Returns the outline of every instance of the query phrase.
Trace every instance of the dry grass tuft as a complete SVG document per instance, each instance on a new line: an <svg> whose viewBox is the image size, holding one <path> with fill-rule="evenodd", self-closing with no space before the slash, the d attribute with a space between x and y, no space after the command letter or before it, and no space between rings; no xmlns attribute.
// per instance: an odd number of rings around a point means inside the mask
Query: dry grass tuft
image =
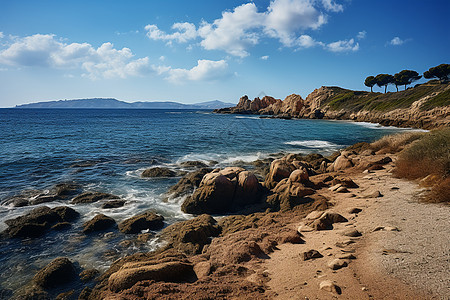
<svg viewBox="0 0 450 300"><path fill-rule="evenodd" d="M399 156L394 174L399 177L410 179L421 179L433 174L435 179L431 184L431 191L423 200L426 202L450 202L450 128L444 129L423 134L417 138L408 146L406 146Z"/></svg>
<svg viewBox="0 0 450 300"><path fill-rule="evenodd" d="M371 146L372 149L377 152L379 151L383 153L396 153L404 149L405 146L409 145L409 144L425 135L425 133L421 132L406 132L406 133L390 135L384 137L372 143Z"/></svg>

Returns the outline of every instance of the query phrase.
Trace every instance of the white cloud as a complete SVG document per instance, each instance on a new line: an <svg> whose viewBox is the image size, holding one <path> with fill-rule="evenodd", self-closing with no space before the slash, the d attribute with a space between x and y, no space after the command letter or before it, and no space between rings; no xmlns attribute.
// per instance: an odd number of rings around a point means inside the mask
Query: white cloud
<svg viewBox="0 0 450 300"><path fill-rule="evenodd" d="M357 40L358 39L360 40L365 38L367 34L367 32L365 31L360 31L357 36Z"/></svg>
<svg viewBox="0 0 450 300"><path fill-rule="evenodd" d="M222 50L235 56L244 57L250 54L245 50L250 46L258 44L259 40L259 33L255 32L255 29L262 26L264 19L264 14L258 13L255 3L248 3L237 7L232 11L227 11L222 13L222 18L216 20L212 23L203 22L198 30L199 36L203 39L200 44L204 48L208 50Z"/></svg>
<svg viewBox="0 0 450 300"><path fill-rule="evenodd" d="M116 77L123 78L142 75L151 70L148 57L135 59L133 54L129 48L115 49L112 43L105 43L96 49L91 45L87 43L74 43L68 44L56 39L54 35L35 34L35 35L15 39L6 49L0 51L0 63L6 65L31 67L35 66L46 67L61 69L71 69L80 68L87 73L83 75L93 79L102 77L107 78L112 78Z"/></svg>
<svg viewBox="0 0 450 300"><path fill-rule="evenodd" d="M396 46L404 44L406 41L401 39L398 37L394 37L390 42L390 44Z"/></svg>
<svg viewBox="0 0 450 300"><path fill-rule="evenodd" d="M164 56L160 56L159 59L161 61L165 61L166 57Z"/></svg>
<svg viewBox="0 0 450 300"><path fill-rule="evenodd" d="M173 69L169 67L160 70L161 74L165 73L169 76L165 77L170 81L177 83L180 83L186 81L211 81L230 76L230 74L227 70L229 66L225 60L214 61L208 60L198 60L197 66L190 69Z"/></svg>
<svg viewBox="0 0 450 300"><path fill-rule="evenodd" d="M313 2L308 0L273 0L270 5L266 14L265 31L270 37L278 38L283 45L289 47L294 45L296 32L308 29L317 29L327 22L325 15L320 12L313 6Z"/></svg>
<svg viewBox="0 0 450 300"><path fill-rule="evenodd" d="M223 12L221 17L212 22L202 21L197 30L193 23L175 23L172 27L176 32L169 34L161 30L155 25L149 25L145 27L148 37L153 40L163 40L169 42L186 42L191 40L200 39L200 45L207 50L222 50L229 54L243 58L249 55L249 48L258 44L262 38L268 37L278 39L284 47L297 47L306 48L323 44L315 41L308 35L304 35L305 31L318 29L327 22L327 15L321 11L339 12L343 11L343 6L332 0L271 0L269 6L261 13L253 2L240 5L231 10Z"/></svg>
<svg viewBox="0 0 450 300"><path fill-rule="evenodd" d="M269 56L267 55L263 56L261 56L260 59L263 60L268 60L269 58Z"/></svg>
<svg viewBox="0 0 450 300"><path fill-rule="evenodd" d="M297 39L296 44L301 48L309 48L313 47L317 45L325 45L321 42L315 41L311 36L307 35L302 35Z"/></svg>
<svg viewBox="0 0 450 300"><path fill-rule="evenodd" d="M326 49L332 52L353 52L359 50L359 43L355 42L354 38L349 40L342 40L327 44Z"/></svg>
<svg viewBox="0 0 450 300"><path fill-rule="evenodd" d="M4 36L3 32L0 32L0 39L4 37Z"/></svg>
<svg viewBox="0 0 450 300"><path fill-rule="evenodd" d="M176 31L172 34L168 34L161 30L155 25L149 25L145 26L145 30L147 30L147 35L150 39L157 40L164 40L170 43L173 41L176 41L180 43L184 43L197 37L197 33L196 26L191 23L186 22L184 23L177 23L173 24L172 29Z"/></svg>
<svg viewBox="0 0 450 300"><path fill-rule="evenodd" d="M329 11L336 12L342 12L343 10L343 6L339 4L336 4L334 1L330 0L322 0L322 3L325 9Z"/></svg>

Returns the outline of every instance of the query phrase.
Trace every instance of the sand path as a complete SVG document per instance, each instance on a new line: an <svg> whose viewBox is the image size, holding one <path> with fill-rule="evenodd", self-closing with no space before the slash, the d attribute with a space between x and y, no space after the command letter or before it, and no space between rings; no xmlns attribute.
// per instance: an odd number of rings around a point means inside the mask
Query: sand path
<svg viewBox="0 0 450 300"><path fill-rule="evenodd" d="M324 189L320 192L336 205L330 210L342 214L349 222L334 224L333 230L303 232L305 244L282 244L262 266L270 278L268 283L269 291L276 294L275 299L450 299L450 207L441 205L417 203L418 195L422 190L416 183L395 178L390 173L393 167L393 162L384 170L379 170L369 174L355 173L349 175L360 187L341 194ZM320 284L328 279L339 287L341 293L319 289ZM324 257L304 261L302 253L312 249L318 250ZM328 265L334 259L345 260L349 266L333 271ZM350 228L355 228L361 233L362 237L349 237L342 234ZM353 214L348 212L353 208L363 209L359 214ZM368 197L376 191L382 192L383 197ZM350 254L356 259L342 259ZM291 224L295 229L299 224Z"/></svg>

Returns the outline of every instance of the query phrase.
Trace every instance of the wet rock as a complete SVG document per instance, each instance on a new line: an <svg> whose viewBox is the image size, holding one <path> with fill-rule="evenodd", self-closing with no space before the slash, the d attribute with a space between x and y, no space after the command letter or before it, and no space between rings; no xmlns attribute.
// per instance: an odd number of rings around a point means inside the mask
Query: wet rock
<svg viewBox="0 0 450 300"><path fill-rule="evenodd" d="M181 208L183 212L194 214L200 214L205 213L216 214L229 212L237 210L247 205L254 204L260 201L262 188L254 174L237 167L229 167L222 170L216 170L204 176L199 186L191 197L187 198L183 203Z"/></svg>
<svg viewBox="0 0 450 300"><path fill-rule="evenodd" d="M51 209L45 205L34 209L26 215L20 216L14 219L10 219L5 221L8 227L5 232L8 236L14 238L37 237L42 235L56 223L61 222L70 222L76 219L79 215L76 211L69 207L58 207Z"/></svg>
<svg viewBox="0 0 450 300"><path fill-rule="evenodd" d="M303 252L303 259L304 261L317 258L321 258L324 256L321 254L316 250L312 250L314 249L310 250L305 252Z"/></svg>
<svg viewBox="0 0 450 300"><path fill-rule="evenodd" d="M164 226L163 222L165 218L153 212L146 212L141 214L140 214L130 218L123 221L119 224L119 230L124 233L139 233L143 230L149 229L150 230L156 230L160 229Z"/></svg>
<svg viewBox="0 0 450 300"><path fill-rule="evenodd" d="M319 286L320 290L322 290L336 294L340 295L342 293L341 288L331 281L329 280L324 280L326 281L322 281Z"/></svg>
<svg viewBox="0 0 450 300"><path fill-rule="evenodd" d="M61 293L56 296L55 300L70 300L75 298L73 297L75 292L75 291L76 290L72 290L65 292Z"/></svg>
<svg viewBox="0 0 450 300"><path fill-rule="evenodd" d="M98 214L92 219L83 224L83 233L89 233L93 232L106 230L116 225L116 223L114 219L103 214Z"/></svg>
<svg viewBox="0 0 450 300"><path fill-rule="evenodd" d="M152 177L150 178L159 177L174 177L176 176L176 172L173 171L168 168L160 167L154 167L144 170L141 175L141 176L145 178Z"/></svg>
<svg viewBox="0 0 450 300"><path fill-rule="evenodd" d="M78 300L88 300L91 293L92 293L92 289L88 287L85 287L81 292L78 298Z"/></svg>
<svg viewBox="0 0 450 300"><path fill-rule="evenodd" d="M60 231L69 229L72 225L71 223L67 222L60 222L58 223L57 223L50 228L53 230Z"/></svg>
<svg viewBox="0 0 450 300"><path fill-rule="evenodd" d="M118 196L106 193L96 192L86 192L80 195L79 195L72 199L72 204L87 203L92 203L96 202L100 200L111 199L120 199Z"/></svg>
<svg viewBox="0 0 450 300"><path fill-rule="evenodd" d="M102 204L101 208L104 209L119 208L124 206L126 202L125 200L111 200Z"/></svg>
<svg viewBox="0 0 450 300"><path fill-rule="evenodd" d="M38 272L33 278L33 282L38 286L46 288L56 287L63 284L68 283L77 278L76 270L72 262L68 258L62 257L61 258L57 258L40 270Z"/></svg>
<svg viewBox="0 0 450 300"><path fill-rule="evenodd" d="M169 262L138 267L127 267L125 264L118 272L114 273L109 277L108 282L109 289L114 292L118 292L131 287L137 282L145 280L149 280L171 282L181 282L192 281L195 275L192 264L181 262L173 261Z"/></svg>
<svg viewBox="0 0 450 300"><path fill-rule="evenodd" d="M170 240L173 247L188 254L200 254L202 251L204 246L210 243L212 237L216 237L220 234L221 230L220 226L217 224L216 220L209 215L203 214L191 220L176 223L164 229L162 235L168 240Z"/></svg>
<svg viewBox="0 0 450 300"><path fill-rule="evenodd" d="M88 282L93 280L97 277L99 276L100 272L96 269L85 269L87 270L83 270L79 275L80 279L84 282Z"/></svg>
<svg viewBox="0 0 450 300"><path fill-rule="evenodd" d="M347 266L348 264L346 260L338 259L334 259L328 263L328 267L333 270L337 270Z"/></svg>
<svg viewBox="0 0 450 300"><path fill-rule="evenodd" d="M212 169L208 168L203 168L189 173L182 177L179 182L170 188L168 193L173 195L173 197L178 197L192 193L200 184L204 176L208 173L212 172Z"/></svg>
<svg viewBox="0 0 450 300"><path fill-rule="evenodd" d="M180 166L188 168L207 168L208 166L208 165L200 161L185 161L180 163Z"/></svg>

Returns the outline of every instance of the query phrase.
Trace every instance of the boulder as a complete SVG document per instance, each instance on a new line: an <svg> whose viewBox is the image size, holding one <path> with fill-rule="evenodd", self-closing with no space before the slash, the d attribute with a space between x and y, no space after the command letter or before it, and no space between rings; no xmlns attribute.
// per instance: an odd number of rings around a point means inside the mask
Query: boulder
<svg viewBox="0 0 450 300"><path fill-rule="evenodd" d="M192 193L200 184L204 176L213 170L209 168L201 168L201 169L191 172L187 174L180 179L178 183L171 187L170 188L168 193L173 195L173 197L179 197L188 194Z"/></svg>
<svg viewBox="0 0 450 300"><path fill-rule="evenodd" d="M298 182L292 182L288 179L285 178L279 182L273 190L272 189L273 194L268 196L266 201L274 211L287 211L300 204L305 202L305 196L312 195L316 191Z"/></svg>
<svg viewBox="0 0 450 300"><path fill-rule="evenodd" d="M61 222L71 222L78 218L79 214L76 211L69 207L62 206L51 209L45 205L34 209L27 214L13 219L6 220L5 222L9 227L4 231L10 237L19 237L23 238L28 237L37 237L43 234L55 224Z"/></svg>
<svg viewBox="0 0 450 300"><path fill-rule="evenodd" d="M167 168L159 167L154 167L144 170L141 175L141 176L146 178L151 177L175 177L177 173Z"/></svg>
<svg viewBox="0 0 450 300"><path fill-rule="evenodd" d="M102 204L101 208L104 209L119 208L124 206L126 202L125 200L111 200Z"/></svg>
<svg viewBox="0 0 450 300"><path fill-rule="evenodd" d="M171 282L181 282L192 281L195 276L192 264L176 261L162 263L151 265L146 265L138 267L129 267L125 264L121 269L109 277L108 282L109 289L114 292L118 292L130 288L139 281L148 280Z"/></svg>
<svg viewBox="0 0 450 300"><path fill-rule="evenodd" d="M360 237L362 234L357 230L353 228L349 228L351 229L344 230L342 233L342 235L350 237Z"/></svg>
<svg viewBox="0 0 450 300"><path fill-rule="evenodd" d="M193 255L194 254L200 254L202 251L204 246L210 243L212 237L216 237L220 234L221 230L220 226L217 224L216 220L209 215L203 214L191 220L176 223L164 229L162 234L167 240L171 241L172 246L177 249L182 251L187 254Z"/></svg>
<svg viewBox="0 0 450 300"><path fill-rule="evenodd" d="M77 278L77 273L75 268L73 264L69 259L64 257L60 257L55 259L50 263L39 271L33 278L33 282L37 285L43 288L49 288L56 287L63 284L68 283Z"/></svg>
<svg viewBox="0 0 450 300"><path fill-rule="evenodd" d="M156 230L161 229L164 225L163 220L164 222L164 217L153 212L147 212L140 214L130 218L123 221L119 224L119 230L124 233L139 233L143 230L149 229L150 230Z"/></svg>
<svg viewBox="0 0 450 300"><path fill-rule="evenodd" d="M347 266L348 264L346 260L338 259L334 259L328 263L328 267L333 270L337 270Z"/></svg>
<svg viewBox="0 0 450 300"><path fill-rule="evenodd" d="M336 294L340 295L342 293L341 288L334 283L330 280L324 280L326 281L322 281L319 285L319 289L322 290Z"/></svg>
<svg viewBox="0 0 450 300"><path fill-rule="evenodd" d="M92 203L96 202L100 200L111 199L120 199L120 197L111 194L98 192L86 192L79 195L72 199L72 204L88 203Z"/></svg>
<svg viewBox="0 0 450 300"><path fill-rule="evenodd" d="M346 218L339 214L331 212L324 212L321 216L320 218L307 222L306 225L316 230L326 230L333 229L333 224L336 223L345 222L349 221Z"/></svg>
<svg viewBox="0 0 450 300"><path fill-rule="evenodd" d="M83 233L89 233L98 231L102 231L110 228L117 224L116 223L114 219L103 214L99 214L95 216L95 217L83 224Z"/></svg>
<svg viewBox="0 0 450 300"><path fill-rule="evenodd" d="M194 192L192 196L186 199L182 205L182 211L193 214L200 214L205 213L214 214L225 213L237 210L247 205L259 202L262 192L262 188L257 179L253 174L241 168L235 167L229 167L222 170L218 169L204 176L199 186Z"/></svg>
<svg viewBox="0 0 450 300"><path fill-rule="evenodd" d="M331 163L332 171L338 171L342 170L347 169L354 166L354 165L351 159L344 155L339 155L341 156L337 157L335 161L334 161L332 165Z"/></svg>
<svg viewBox="0 0 450 300"><path fill-rule="evenodd" d="M304 261L317 258L321 258L324 256L321 254L316 250L313 250L313 249L303 253L303 259Z"/></svg>
<svg viewBox="0 0 450 300"><path fill-rule="evenodd" d="M187 168L207 168L208 166L208 165L200 161L185 161L180 163L180 166Z"/></svg>
<svg viewBox="0 0 450 300"><path fill-rule="evenodd" d="M87 282L91 281L100 275L100 272L96 269L85 269L87 270L83 270L79 275L79 276L82 282Z"/></svg>

